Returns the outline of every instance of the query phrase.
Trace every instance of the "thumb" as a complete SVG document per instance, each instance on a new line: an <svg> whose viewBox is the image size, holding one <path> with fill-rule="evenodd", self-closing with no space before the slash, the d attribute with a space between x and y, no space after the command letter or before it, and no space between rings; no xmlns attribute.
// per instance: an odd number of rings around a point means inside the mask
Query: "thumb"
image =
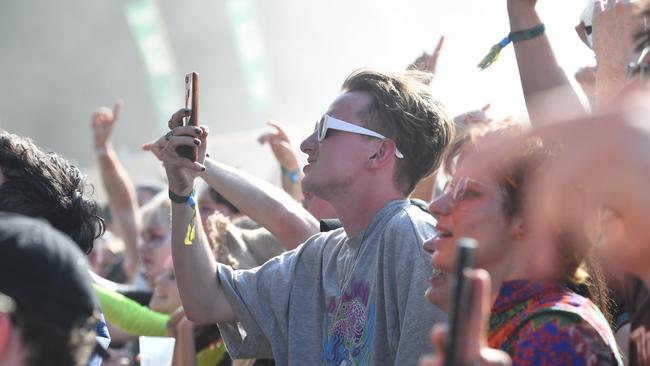
<svg viewBox="0 0 650 366"><path fill-rule="evenodd" d="M114 104L113 111L113 121L117 121L122 108L123 102L121 99L117 99Z"/></svg>
<svg viewBox="0 0 650 366"><path fill-rule="evenodd" d="M435 324L430 333L430 339L434 349L434 353L442 359L444 359L448 334L448 328L447 324L441 324Z"/></svg>

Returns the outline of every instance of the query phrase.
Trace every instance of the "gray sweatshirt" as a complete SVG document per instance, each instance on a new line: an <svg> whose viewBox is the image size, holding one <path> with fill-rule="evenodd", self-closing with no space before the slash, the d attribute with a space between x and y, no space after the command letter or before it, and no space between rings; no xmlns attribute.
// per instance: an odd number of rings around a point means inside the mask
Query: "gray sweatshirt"
<svg viewBox="0 0 650 366"><path fill-rule="evenodd" d="M239 320L238 324L220 322L219 326L229 352L233 358L275 358L277 365L416 365L420 356L431 351L428 333L433 324L446 319L446 315L427 301L424 295L432 269L429 255L421 249L423 241L433 236L435 220L428 214L403 199L389 203L379 211L365 230L349 239L342 229L315 235L297 248L272 259L260 267L243 271L234 271L225 265L219 265L218 276Z"/></svg>

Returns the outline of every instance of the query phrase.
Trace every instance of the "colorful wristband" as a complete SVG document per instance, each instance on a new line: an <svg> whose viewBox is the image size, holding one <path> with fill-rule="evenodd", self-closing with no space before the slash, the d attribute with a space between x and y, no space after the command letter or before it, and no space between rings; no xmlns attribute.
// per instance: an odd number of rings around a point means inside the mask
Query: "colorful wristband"
<svg viewBox="0 0 650 366"><path fill-rule="evenodd" d="M168 192L169 197L172 202L179 203L179 204L188 203L190 207L194 208L196 204L195 194L195 190L193 189L189 196L182 196L175 193L170 189Z"/></svg>
<svg viewBox="0 0 650 366"><path fill-rule="evenodd" d="M288 177L293 184L297 183L299 179L299 170L288 170L282 166L281 167L282 175Z"/></svg>
<svg viewBox="0 0 650 366"><path fill-rule="evenodd" d="M537 38L545 33L545 25L541 22L540 24L532 28L519 31L514 31L510 33L498 43L493 46L485 57L480 62L478 66L481 71L484 70L498 59L502 49L512 42L519 42Z"/></svg>

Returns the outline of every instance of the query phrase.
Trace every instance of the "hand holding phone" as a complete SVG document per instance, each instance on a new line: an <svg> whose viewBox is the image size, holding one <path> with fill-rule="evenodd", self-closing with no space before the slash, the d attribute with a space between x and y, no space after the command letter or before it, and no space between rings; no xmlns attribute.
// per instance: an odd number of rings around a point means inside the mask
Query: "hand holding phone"
<svg viewBox="0 0 650 366"><path fill-rule="evenodd" d="M185 76L185 109L191 109L190 116L183 119L183 126L198 126L199 124L198 120L199 106L199 88L198 73L192 72ZM198 147L184 146L179 146L177 149L178 154L193 161L196 161L198 156Z"/></svg>

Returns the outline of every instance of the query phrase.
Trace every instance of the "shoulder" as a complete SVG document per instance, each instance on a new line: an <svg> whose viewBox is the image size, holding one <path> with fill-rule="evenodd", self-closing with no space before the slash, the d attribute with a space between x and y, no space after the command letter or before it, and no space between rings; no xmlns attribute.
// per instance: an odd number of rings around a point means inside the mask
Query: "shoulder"
<svg viewBox="0 0 650 366"><path fill-rule="evenodd" d="M562 364L584 364L588 361L596 361L596 364L616 364L617 359L615 346L608 345L594 328L576 314L562 311L551 311L532 318L520 327L517 333L517 340L513 346L513 364L547 365Z"/></svg>
<svg viewBox="0 0 650 366"><path fill-rule="evenodd" d="M583 300L578 302L565 301L552 304L547 304L533 312L523 321L516 332L513 348L513 364L576 364L594 360L598 363L616 364L618 360L616 346L607 335L603 334L608 326L604 318L590 302L578 295L574 296L570 300Z"/></svg>
<svg viewBox="0 0 650 366"><path fill-rule="evenodd" d="M405 237L412 237L421 243L435 235L435 228L436 220L428 213L413 205L406 205L399 210L388 222L384 229L384 235L389 235Z"/></svg>

